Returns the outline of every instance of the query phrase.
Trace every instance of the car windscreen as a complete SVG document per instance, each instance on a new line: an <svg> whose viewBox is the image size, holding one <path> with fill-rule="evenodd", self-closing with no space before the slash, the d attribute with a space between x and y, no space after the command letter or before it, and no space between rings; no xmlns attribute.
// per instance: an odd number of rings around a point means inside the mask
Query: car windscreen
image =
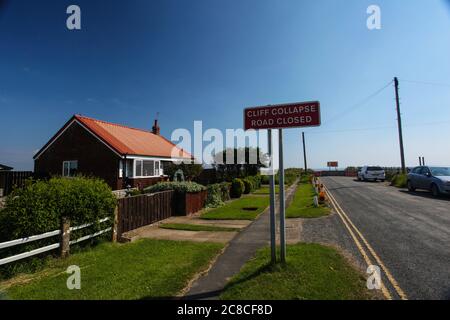
<svg viewBox="0 0 450 320"><path fill-rule="evenodd" d="M432 175L437 176L450 176L450 167L432 167L430 168Z"/></svg>
<svg viewBox="0 0 450 320"><path fill-rule="evenodd" d="M380 167L368 167L367 170L370 171L382 171L384 170Z"/></svg>

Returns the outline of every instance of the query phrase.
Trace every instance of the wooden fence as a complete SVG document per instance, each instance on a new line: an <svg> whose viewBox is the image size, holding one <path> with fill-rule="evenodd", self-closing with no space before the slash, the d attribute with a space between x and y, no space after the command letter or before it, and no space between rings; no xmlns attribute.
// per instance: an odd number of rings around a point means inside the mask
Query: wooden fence
<svg viewBox="0 0 450 320"><path fill-rule="evenodd" d="M201 191L203 192L193 193L187 193L186 192L184 201L181 202L185 204L184 212L183 210L180 214L185 215L190 215L195 213L199 211L204 208L207 196L207 191Z"/></svg>
<svg viewBox="0 0 450 320"><path fill-rule="evenodd" d="M17 246L43 239L59 236L59 241L47 246L38 248L27 252L23 252L15 255L0 259L0 266L50 251L60 248L60 256L65 257L69 254L70 246L77 243L96 237L112 230L111 226L93 234L86 235L77 239L70 239L70 234L74 231L83 229L93 225L93 223L84 224L78 226L70 227L70 222L67 221L61 224L62 225L61 229L55 230L38 235L31 236L0 243L0 250L3 249ZM104 223L109 221L109 218L99 219L99 223Z"/></svg>
<svg viewBox="0 0 450 320"><path fill-rule="evenodd" d="M22 187L24 184L26 179L27 179L33 176L33 172L27 171L3 171L5 172L0 172L0 189L2 189L2 192L0 192L0 197L9 195L12 191L14 187Z"/></svg>
<svg viewBox="0 0 450 320"><path fill-rule="evenodd" d="M123 233L147 225L152 224L161 220L171 217L173 212L174 195L174 191L170 190L170 191L159 192L154 194L148 194L118 199L118 237L120 238Z"/></svg>

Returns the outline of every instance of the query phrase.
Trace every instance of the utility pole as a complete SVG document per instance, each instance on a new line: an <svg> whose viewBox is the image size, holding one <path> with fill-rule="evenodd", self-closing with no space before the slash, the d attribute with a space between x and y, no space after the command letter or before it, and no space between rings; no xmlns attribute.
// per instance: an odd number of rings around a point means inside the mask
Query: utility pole
<svg viewBox="0 0 450 320"><path fill-rule="evenodd" d="M306 148L305 141L305 134L306 133L302 132L303 149L304 159L304 167L305 173L305 175L308 169L307 164Z"/></svg>
<svg viewBox="0 0 450 320"><path fill-rule="evenodd" d="M404 151L403 138L402 129L402 125L400 107L400 102L398 89L399 87L399 82L397 77L395 77L394 80L395 87L396 103L397 116L398 126L399 139L400 147L401 163L402 173L406 175L406 169Z"/></svg>
<svg viewBox="0 0 450 320"><path fill-rule="evenodd" d="M422 157L419 156L419 166L422 166Z"/></svg>

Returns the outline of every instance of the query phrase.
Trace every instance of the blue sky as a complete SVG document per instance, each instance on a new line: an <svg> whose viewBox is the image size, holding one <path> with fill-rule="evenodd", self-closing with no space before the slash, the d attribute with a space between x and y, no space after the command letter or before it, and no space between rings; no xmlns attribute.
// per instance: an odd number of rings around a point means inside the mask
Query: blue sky
<svg viewBox="0 0 450 320"><path fill-rule="evenodd" d="M193 120L203 120L203 128L242 128L242 109L249 106L313 100L321 100L323 126L306 130L310 167L323 168L329 160L338 160L341 166L371 164L395 166L400 164L393 85L357 108L350 108L390 82L394 76L399 76L407 165L416 165L418 155L425 156L428 163L450 165L450 86L407 82L403 80L450 84L450 6L443 0L411 1L348 0L292 1L245 0L194 0L126 1L75 0L33 1L0 1L0 87L0 162L21 169L32 169L32 155L75 113L148 129L158 111L163 134L169 137L175 128L193 128ZM301 166L300 129L286 130L286 162L288 166ZM82 9L82 31L69 31L66 27L66 7L77 3ZM380 5L382 14L382 30L369 31L366 26L366 8L372 4Z"/></svg>

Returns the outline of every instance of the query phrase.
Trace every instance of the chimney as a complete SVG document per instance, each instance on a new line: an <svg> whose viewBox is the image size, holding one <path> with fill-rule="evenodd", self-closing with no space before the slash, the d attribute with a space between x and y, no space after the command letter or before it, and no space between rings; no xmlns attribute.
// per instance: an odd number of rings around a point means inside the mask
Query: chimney
<svg viewBox="0 0 450 320"><path fill-rule="evenodd" d="M156 118L154 121L154 126L153 124L152 130L153 134L160 135L160 128L158 124L158 120Z"/></svg>

